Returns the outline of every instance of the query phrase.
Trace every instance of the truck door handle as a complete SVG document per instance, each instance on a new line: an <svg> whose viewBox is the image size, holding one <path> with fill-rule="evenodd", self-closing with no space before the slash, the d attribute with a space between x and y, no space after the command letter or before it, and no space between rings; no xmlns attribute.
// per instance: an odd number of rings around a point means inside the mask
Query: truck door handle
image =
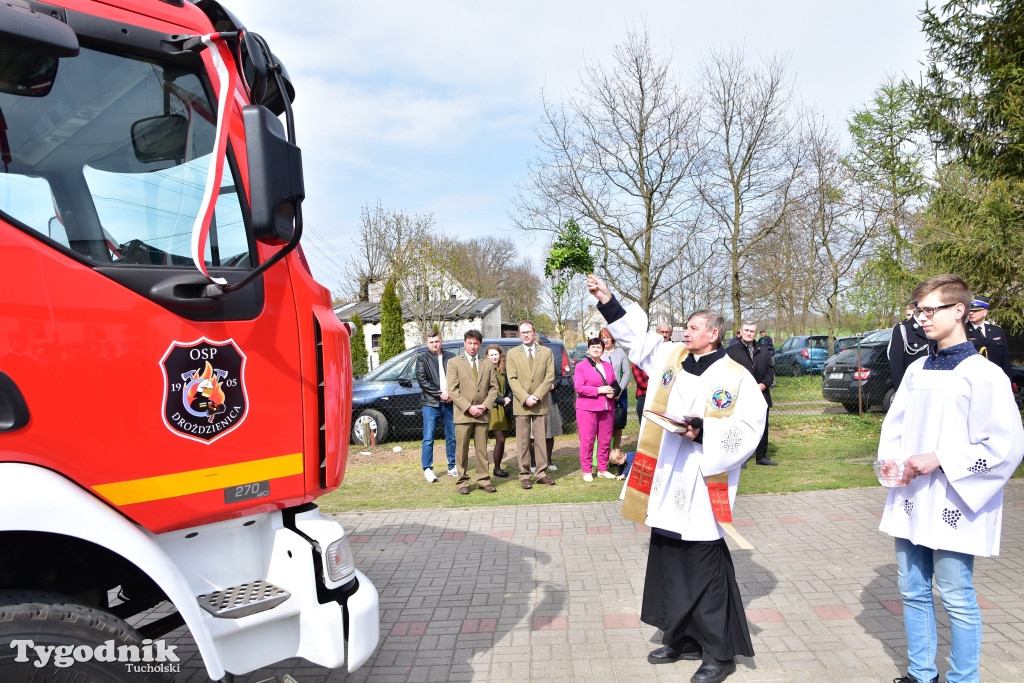
<svg viewBox="0 0 1024 683"><path fill-rule="evenodd" d="M150 290L150 296L157 301L176 306L200 309L209 309L218 306L223 292L216 296L208 296L209 291L219 291L219 288L208 288L211 283L206 277L198 273L183 273L170 276L153 285Z"/></svg>
<svg viewBox="0 0 1024 683"><path fill-rule="evenodd" d="M14 381L6 374L0 371L0 432L13 431L25 426L29 420L29 411L24 398Z"/></svg>

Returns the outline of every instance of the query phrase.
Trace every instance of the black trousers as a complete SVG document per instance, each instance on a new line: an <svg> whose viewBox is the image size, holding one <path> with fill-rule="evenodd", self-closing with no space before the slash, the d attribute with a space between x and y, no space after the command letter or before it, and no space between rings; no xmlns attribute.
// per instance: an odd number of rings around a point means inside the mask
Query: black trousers
<svg viewBox="0 0 1024 683"><path fill-rule="evenodd" d="M755 450L755 456L757 461L768 459L767 451L768 441L768 420L770 412L770 407L766 412L764 430L759 443Z"/></svg>

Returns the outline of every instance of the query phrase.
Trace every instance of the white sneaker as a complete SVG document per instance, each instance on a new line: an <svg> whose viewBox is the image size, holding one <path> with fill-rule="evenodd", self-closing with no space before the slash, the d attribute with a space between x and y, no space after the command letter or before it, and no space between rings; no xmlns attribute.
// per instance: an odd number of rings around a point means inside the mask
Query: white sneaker
<svg viewBox="0 0 1024 683"><path fill-rule="evenodd" d="M433 483L438 481L438 479L434 473L432 469L428 468L423 470L424 477L428 483Z"/></svg>
<svg viewBox="0 0 1024 683"><path fill-rule="evenodd" d="M618 481L621 481L625 479L625 474L620 474L622 475L618 475L614 478Z"/></svg>
<svg viewBox="0 0 1024 683"><path fill-rule="evenodd" d="M583 476L583 481L586 482L593 482L594 478L592 474L590 473L585 473Z"/></svg>
<svg viewBox="0 0 1024 683"><path fill-rule="evenodd" d="M459 476L458 471L456 467L451 467L447 472L448 476L456 478Z"/></svg>
<svg viewBox="0 0 1024 683"><path fill-rule="evenodd" d="M547 468L548 471L557 471L558 467L553 464L549 464L549 465Z"/></svg>
<svg viewBox="0 0 1024 683"><path fill-rule="evenodd" d="M607 479L615 479L615 475L611 474L609 471L605 470L606 471L599 471L596 476Z"/></svg>
<svg viewBox="0 0 1024 683"><path fill-rule="evenodd" d="M536 472L536 468L534 467L532 467L530 468L531 474L534 474Z"/></svg>

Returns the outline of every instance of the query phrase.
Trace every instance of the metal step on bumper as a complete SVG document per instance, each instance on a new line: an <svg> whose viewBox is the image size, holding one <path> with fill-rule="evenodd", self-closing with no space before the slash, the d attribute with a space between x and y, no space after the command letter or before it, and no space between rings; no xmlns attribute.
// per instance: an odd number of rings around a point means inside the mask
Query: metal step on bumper
<svg viewBox="0 0 1024 683"><path fill-rule="evenodd" d="M263 580L256 580L198 596L197 600L202 608L214 616L220 618L236 619L271 609L284 602L291 596L290 592Z"/></svg>

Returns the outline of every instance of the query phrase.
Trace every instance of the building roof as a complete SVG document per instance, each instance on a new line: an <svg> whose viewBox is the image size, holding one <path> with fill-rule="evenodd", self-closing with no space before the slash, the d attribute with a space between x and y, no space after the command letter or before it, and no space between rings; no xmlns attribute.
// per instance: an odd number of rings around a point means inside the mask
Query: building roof
<svg viewBox="0 0 1024 683"><path fill-rule="evenodd" d="M471 299L433 300L410 303L402 301L402 313L403 321L411 321L419 317L424 317L437 320L457 320L482 318L501 305L501 298L473 298ZM379 324L381 315L380 302L353 302L341 304L334 309L336 315L343 321L349 321L353 313L357 313L364 323Z"/></svg>

